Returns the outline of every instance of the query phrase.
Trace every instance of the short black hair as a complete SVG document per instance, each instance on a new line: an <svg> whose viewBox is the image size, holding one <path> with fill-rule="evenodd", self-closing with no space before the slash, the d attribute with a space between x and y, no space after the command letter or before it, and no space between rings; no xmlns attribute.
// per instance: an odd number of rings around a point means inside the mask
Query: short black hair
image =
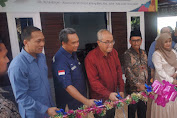
<svg viewBox="0 0 177 118"><path fill-rule="evenodd" d="M26 40L30 40L31 38L31 33L35 31L42 31L38 28L33 26L28 26L24 28L22 32L21 37L22 41L26 39Z"/></svg>
<svg viewBox="0 0 177 118"><path fill-rule="evenodd" d="M67 43L68 41L68 34L75 34L76 33L75 29L71 28L64 28L66 29L61 30L59 34L59 39L62 43L63 42Z"/></svg>
<svg viewBox="0 0 177 118"><path fill-rule="evenodd" d="M2 42L4 41L0 39L0 44L3 43L1 44L5 44ZM2 47L0 46L0 51L2 51Z"/></svg>

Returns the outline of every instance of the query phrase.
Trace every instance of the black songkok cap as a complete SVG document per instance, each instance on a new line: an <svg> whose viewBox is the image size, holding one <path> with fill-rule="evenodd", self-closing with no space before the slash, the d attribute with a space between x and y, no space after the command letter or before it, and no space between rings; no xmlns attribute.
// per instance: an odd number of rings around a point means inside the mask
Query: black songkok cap
<svg viewBox="0 0 177 118"><path fill-rule="evenodd" d="M136 31L131 31L130 36L130 40L131 38L131 37L136 36L140 36L142 38L140 30L134 30Z"/></svg>

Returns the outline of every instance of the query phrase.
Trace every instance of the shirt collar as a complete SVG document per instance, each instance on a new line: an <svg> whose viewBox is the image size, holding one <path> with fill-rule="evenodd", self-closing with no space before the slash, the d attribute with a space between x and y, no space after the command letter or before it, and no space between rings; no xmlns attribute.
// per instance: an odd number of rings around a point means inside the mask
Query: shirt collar
<svg viewBox="0 0 177 118"><path fill-rule="evenodd" d="M109 52L107 56L105 56L103 52L100 50L99 46L96 47L97 53L97 54L101 56L101 57L107 57L112 56L112 50L110 53Z"/></svg>
<svg viewBox="0 0 177 118"><path fill-rule="evenodd" d="M36 59L22 48L22 51L21 52L29 62L30 63ZM38 53L37 55L37 59L39 57Z"/></svg>
<svg viewBox="0 0 177 118"><path fill-rule="evenodd" d="M130 49L134 54L138 54L131 46ZM143 50L139 49L140 54L143 52L141 51Z"/></svg>
<svg viewBox="0 0 177 118"><path fill-rule="evenodd" d="M60 49L63 55L64 54L67 58L71 58L72 56L75 57L76 53L77 52L74 52L71 54L68 52L61 46L61 49Z"/></svg>

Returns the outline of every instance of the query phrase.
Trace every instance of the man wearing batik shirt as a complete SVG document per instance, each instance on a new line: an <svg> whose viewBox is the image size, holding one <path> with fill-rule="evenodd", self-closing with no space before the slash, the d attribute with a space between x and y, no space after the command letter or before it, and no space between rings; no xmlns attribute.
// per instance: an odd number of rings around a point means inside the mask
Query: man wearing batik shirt
<svg viewBox="0 0 177 118"><path fill-rule="evenodd" d="M85 59L85 66L89 82L90 86L90 97L94 99L102 100L106 100L110 99L111 101L115 101L119 99L116 96L119 88L120 95L123 97L124 97L124 83L122 77L122 72L120 62L119 60L117 51L113 48L113 44L114 46L115 42L112 35L108 30L103 29L99 31L98 31L97 35L98 41L97 39L98 46L99 47L97 47L88 53L87 57ZM114 109L107 111L106 116L100 118L114 118L115 113L115 109ZM95 118L99 118L99 116L95 114Z"/></svg>
<svg viewBox="0 0 177 118"><path fill-rule="evenodd" d="M145 88L144 84L146 83L148 77L147 64L147 56L145 51L141 49L140 48L142 41L141 32L139 31L131 31L129 43L131 44L131 47L125 52L124 57L124 65L126 80L125 88L127 94L130 94L134 92L138 92L144 90ZM145 103L144 102L140 100L138 103L134 104L130 104L128 107L128 118L135 118L135 113L137 109L137 114L138 118L145 118L146 116L146 111L147 107Z"/></svg>
<svg viewBox="0 0 177 118"><path fill-rule="evenodd" d="M52 65L53 69L53 73L55 90L56 101L57 107L65 109L65 107L71 109L76 109L84 104L88 106L92 106L94 104L94 100L92 99L87 99L86 96L87 95L86 90L86 85L84 75L81 64L78 59L76 53L77 50L79 45L79 39L77 35L75 30L71 28L65 28L60 32L59 37L60 40L62 45L58 51L55 55L53 59L53 63Z"/></svg>

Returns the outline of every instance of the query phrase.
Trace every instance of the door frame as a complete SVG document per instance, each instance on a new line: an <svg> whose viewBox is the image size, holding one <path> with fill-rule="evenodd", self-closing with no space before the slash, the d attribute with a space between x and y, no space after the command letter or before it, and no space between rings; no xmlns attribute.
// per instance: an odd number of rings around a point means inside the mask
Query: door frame
<svg viewBox="0 0 177 118"><path fill-rule="evenodd" d="M107 20L106 18L107 22L107 30L111 32L112 34L112 23L111 16L111 12L106 12L106 16Z"/></svg>
<svg viewBox="0 0 177 118"><path fill-rule="evenodd" d="M16 22L15 18L32 18L33 20L33 25L37 27L42 30L41 27L41 23L40 14L39 12L29 13L22 13L24 12L16 13L8 13L7 11L6 15L7 14L8 27L9 31L10 40L12 55L13 58L17 56L20 52L19 46L17 33ZM44 54L44 50L43 48L43 52Z"/></svg>
<svg viewBox="0 0 177 118"><path fill-rule="evenodd" d="M128 50L131 46L129 42L130 35L131 29L131 17L138 17L136 16L140 17L140 29L142 37L142 43L140 47L141 49L145 50L145 32L144 17L144 12L127 12L127 44Z"/></svg>

